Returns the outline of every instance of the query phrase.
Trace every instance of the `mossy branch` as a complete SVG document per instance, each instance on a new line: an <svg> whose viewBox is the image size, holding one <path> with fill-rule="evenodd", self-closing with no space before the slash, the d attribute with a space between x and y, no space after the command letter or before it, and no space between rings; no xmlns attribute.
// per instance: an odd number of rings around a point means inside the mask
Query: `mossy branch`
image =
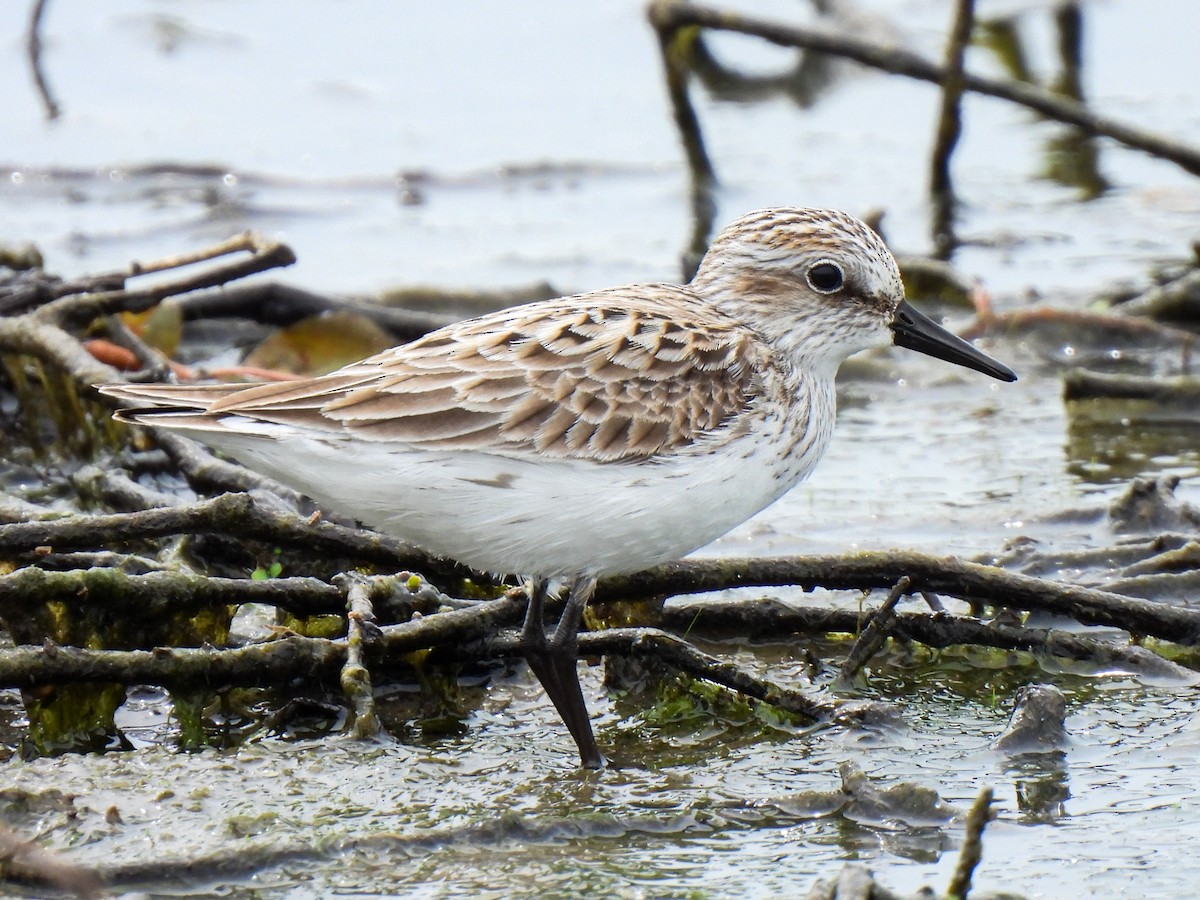
<svg viewBox="0 0 1200 900"><path fill-rule="evenodd" d="M248 493L232 493L186 505L106 515L81 515L52 520L13 523L0 526L0 556L14 556L49 548L58 551L104 547L181 534L217 533L307 549L318 555L349 558L396 568L462 574L468 570L440 560L423 551L373 531L303 518L293 513L274 510Z"/></svg>
<svg viewBox="0 0 1200 900"><path fill-rule="evenodd" d="M1110 626L1187 645L1200 642L1200 611L1168 606L1099 590L1019 574L951 557L936 557L915 551L869 551L845 555L771 557L713 560L685 560L634 575L602 580L597 593L597 599L655 595L667 596L715 591L738 587L794 585L809 590L816 588L851 590L888 589L907 575L914 591L929 591L981 604L1025 610L1038 610L1070 617L1084 624Z"/></svg>

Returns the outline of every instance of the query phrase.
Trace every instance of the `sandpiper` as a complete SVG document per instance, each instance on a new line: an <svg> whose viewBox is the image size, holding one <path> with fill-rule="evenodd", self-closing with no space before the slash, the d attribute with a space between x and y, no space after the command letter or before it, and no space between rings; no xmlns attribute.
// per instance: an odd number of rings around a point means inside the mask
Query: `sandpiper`
<svg viewBox="0 0 1200 900"><path fill-rule="evenodd" d="M747 213L717 235L690 285L639 284L539 302L468 319L324 376L290 382L253 385L104 385L101 392L154 408L122 411L124 421L182 432L306 493L324 506L484 572L529 576L529 604L522 631L523 653L568 727L586 767L603 767L578 679L576 652L580 618L600 576L633 571L674 560L712 541L779 498L809 473L828 445L835 419L834 377L842 361L860 350L896 344L1011 382L1016 374L908 305L895 261L880 237L858 219L833 209L777 208ZM553 579L570 579L569 599L553 635L545 633L543 607Z"/></svg>

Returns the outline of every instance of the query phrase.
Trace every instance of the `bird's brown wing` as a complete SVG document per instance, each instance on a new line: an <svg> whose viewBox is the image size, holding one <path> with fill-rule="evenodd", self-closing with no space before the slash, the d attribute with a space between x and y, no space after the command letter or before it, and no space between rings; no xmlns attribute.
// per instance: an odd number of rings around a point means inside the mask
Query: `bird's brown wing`
<svg viewBox="0 0 1200 900"><path fill-rule="evenodd" d="M738 415L759 389L756 374L764 364L763 349L750 332L707 306L687 289L669 285L638 285L517 307L444 327L420 339L318 378L246 387L123 386L107 392L160 405L188 406L190 401L213 427L228 416L299 426L318 432L346 432L367 441L390 441L433 450L474 450L605 461L646 459L690 443ZM172 421L142 418L146 424L172 425Z"/></svg>

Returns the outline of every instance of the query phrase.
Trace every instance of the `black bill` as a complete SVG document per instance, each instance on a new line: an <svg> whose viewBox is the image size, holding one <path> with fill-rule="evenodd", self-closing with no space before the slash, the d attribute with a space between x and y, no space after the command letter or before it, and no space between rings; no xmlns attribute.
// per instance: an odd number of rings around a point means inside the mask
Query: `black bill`
<svg viewBox="0 0 1200 900"><path fill-rule="evenodd" d="M981 372L1003 381L1010 382L1017 380L1017 376L1012 370L978 350L969 343L953 334L913 307L906 301L902 301L896 311L891 326L894 332L894 344Z"/></svg>

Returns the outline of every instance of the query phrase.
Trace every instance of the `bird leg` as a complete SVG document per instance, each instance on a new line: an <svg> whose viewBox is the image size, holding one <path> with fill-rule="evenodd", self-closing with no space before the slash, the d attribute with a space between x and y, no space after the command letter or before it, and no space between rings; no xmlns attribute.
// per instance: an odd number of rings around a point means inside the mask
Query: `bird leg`
<svg viewBox="0 0 1200 900"><path fill-rule="evenodd" d="M593 577L581 576L572 585L563 613L552 636L547 638L543 621L544 603L548 588L547 579L533 579L529 588L529 599L521 640L524 656L535 675L552 701L577 745L582 767L598 769L604 767L605 761L595 740L578 676L577 663L578 632L585 607L595 591L596 581Z"/></svg>

